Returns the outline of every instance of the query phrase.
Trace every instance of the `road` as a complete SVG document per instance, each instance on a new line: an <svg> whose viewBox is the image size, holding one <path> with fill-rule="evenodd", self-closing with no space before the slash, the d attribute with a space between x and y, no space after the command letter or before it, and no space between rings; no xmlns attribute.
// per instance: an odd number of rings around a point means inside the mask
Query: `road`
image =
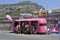
<svg viewBox="0 0 60 40"><path fill-rule="evenodd" d="M60 40L60 36L52 35L53 34L47 35L43 34L45 35L38 34L40 35L34 34L29 34L31 35L25 34L19 34L11 33L8 31L0 31L0 40Z"/></svg>

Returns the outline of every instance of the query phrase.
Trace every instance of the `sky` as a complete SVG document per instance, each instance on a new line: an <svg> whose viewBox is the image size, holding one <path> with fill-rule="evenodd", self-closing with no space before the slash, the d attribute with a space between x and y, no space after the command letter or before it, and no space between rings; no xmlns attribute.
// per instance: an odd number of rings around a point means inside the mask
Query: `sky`
<svg viewBox="0 0 60 40"><path fill-rule="evenodd" d="M42 5L44 8L49 10L58 9L60 8L60 0L29 0L36 3L39 5ZM25 0L0 0L0 4L14 4L15 2L15 4L19 2L23 1Z"/></svg>

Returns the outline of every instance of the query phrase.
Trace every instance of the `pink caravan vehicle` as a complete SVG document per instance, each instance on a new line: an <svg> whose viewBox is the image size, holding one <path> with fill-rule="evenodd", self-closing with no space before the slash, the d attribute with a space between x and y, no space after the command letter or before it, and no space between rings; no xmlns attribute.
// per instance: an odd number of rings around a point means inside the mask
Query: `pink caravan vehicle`
<svg viewBox="0 0 60 40"><path fill-rule="evenodd" d="M10 20L8 15L7 18L13 23L12 24L12 28L11 26L12 30L12 31L16 32L16 25L19 24L21 25L21 29L23 30L20 31L24 32L24 26L27 24L29 24L29 27L32 27L33 26L35 30L36 33L48 33L47 30L48 32L47 21L45 18L32 18L24 19L20 19L14 20L16 21L11 20L11 16L10 18Z"/></svg>

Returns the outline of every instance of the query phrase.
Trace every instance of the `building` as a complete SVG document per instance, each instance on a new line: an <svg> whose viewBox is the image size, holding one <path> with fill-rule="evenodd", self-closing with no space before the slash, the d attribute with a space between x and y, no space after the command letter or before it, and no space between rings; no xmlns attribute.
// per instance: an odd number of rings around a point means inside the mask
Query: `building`
<svg viewBox="0 0 60 40"><path fill-rule="evenodd" d="M56 9L52 10L53 15L54 14L57 13L60 13L60 9Z"/></svg>

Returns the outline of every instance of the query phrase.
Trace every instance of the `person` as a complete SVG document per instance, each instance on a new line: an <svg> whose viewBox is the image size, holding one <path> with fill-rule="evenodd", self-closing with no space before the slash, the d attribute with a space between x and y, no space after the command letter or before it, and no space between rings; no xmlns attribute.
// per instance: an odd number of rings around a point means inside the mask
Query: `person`
<svg viewBox="0 0 60 40"><path fill-rule="evenodd" d="M31 25L30 29L31 35L32 33L36 34L36 27L32 25Z"/></svg>
<svg viewBox="0 0 60 40"><path fill-rule="evenodd" d="M26 24L24 29L24 33L28 33L29 31L29 26L30 25Z"/></svg>
<svg viewBox="0 0 60 40"><path fill-rule="evenodd" d="M22 32L21 31L21 29L20 31L21 27L19 23L16 27L18 33Z"/></svg>
<svg viewBox="0 0 60 40"><path fill-rule="evenodd" d="M21 28L21 33L24 33L24 25L22 25Z"/></svg>
<svg viewBox="0 0 60 40"><path fill-rule="evenodd" d="M59 34L60 32L60 24L58 24Z"/></svg>

